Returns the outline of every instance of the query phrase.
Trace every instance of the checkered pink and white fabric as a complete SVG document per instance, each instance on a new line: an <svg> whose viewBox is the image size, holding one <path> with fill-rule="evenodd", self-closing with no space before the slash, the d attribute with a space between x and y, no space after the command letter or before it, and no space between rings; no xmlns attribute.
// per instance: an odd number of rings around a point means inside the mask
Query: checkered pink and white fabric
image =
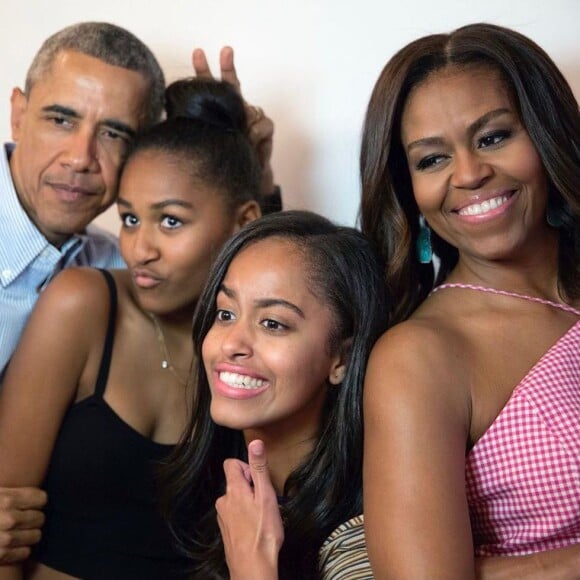
<svg viewBox="0 0 580 580"><path fill-rule="evenodd" d="M491 426L468 454L466 461L466 485L476 555L523 555L580 543L580 320L536 363L536 364L514 390L510 399ZM567 307L569 311L579 312Z"/></svg>

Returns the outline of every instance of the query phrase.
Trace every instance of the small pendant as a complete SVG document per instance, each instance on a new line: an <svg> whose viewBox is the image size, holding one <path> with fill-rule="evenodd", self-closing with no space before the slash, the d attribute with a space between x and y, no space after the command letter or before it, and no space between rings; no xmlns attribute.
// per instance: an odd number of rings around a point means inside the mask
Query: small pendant
<svg viewBox="0 0 580 580"><path fill-rule="evenodd" d="M162 369L167 369L169 366L169 364L167 360L162 360L161 365Z"/></svg>

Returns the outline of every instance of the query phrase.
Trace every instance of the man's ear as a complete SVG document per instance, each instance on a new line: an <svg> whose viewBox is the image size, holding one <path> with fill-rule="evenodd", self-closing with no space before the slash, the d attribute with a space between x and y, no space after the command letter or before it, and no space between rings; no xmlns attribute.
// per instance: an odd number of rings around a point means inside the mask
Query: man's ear
<svg viewBox="0 0 580 580"><path fill-rule="evenodd" d="M234 232L239 231L244 225L257 219L262 215L258 202L254 200L251 200L239 206L236 210Z"/></svg>
<svg viewBox="0 0 580 580"><path fill-rule="evenodd" d="M11 95L11 122L12 140L17 144L21 132L21 128L28 103L28 99L21 89L17 88L14 88Z"/></svg>
<svg viewBox="0 0 580 580"><path fill-rule="evenodd" d="M341 384L345 377L349 360L352 343L352 338L348 338L343 340L337 351L330 368L328 380L333 385L337 385Z"/></svg>

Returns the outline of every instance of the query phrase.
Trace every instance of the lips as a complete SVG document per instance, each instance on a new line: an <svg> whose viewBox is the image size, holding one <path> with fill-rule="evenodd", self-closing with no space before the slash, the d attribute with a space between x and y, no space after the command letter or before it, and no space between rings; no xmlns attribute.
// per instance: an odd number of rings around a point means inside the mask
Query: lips
<svg viewBox="0 0 580 580"><path fill-rule="evenodd" d="M238 366L226 365L222 364L217 366L213 373L213 388L216 393L227 398L240 400L254 398L269 388L270 382L264 377L259 375L255 372Z"/></svg>
<svg viewBox="0 0 580 580"><path fill-rule="evenodd" d="M140 268L131 269L131 274L135 283L139 288L146 289L151 289L156 287L162 282L162 278L159 277L150 271L146 269Z"/></svg>
<svg viewBox="0 0 580 580"><path fill-rule="evenodd" d="M504 213L511 203L515 195L516 190L508 190L500 192L492 193L486 195L479 195L475 198L467 201L453 210L458 216L464 219L480 221Z"/></svg>
<svg viewBox="0 0 580 580"><path fill-rule="evenodd" d="M76 185L72 185L67 183L52 182L48 185L56 192L59 197L65 201L70 202L76 201L83 198L98 195L97 191Z"/></svg>

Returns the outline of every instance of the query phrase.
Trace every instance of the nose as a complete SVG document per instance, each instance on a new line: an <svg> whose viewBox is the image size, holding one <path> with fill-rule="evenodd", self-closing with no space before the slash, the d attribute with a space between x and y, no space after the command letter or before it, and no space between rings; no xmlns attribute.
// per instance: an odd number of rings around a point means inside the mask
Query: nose
<svg viewBox="0 0 580 580"><path fill-rule="evenodd" d="M146 264L156 260L160 257L160 253L156 237L155 230L144 225L140 225L133 233L132 238L133 243L131 248L133 256L133 260L138 264Z"/></svg>
<svg viewBox="0 0 580 580"><path fill-rule="evenodd" d="M238 360L241 358L246 359L252 356L253 348L253 335L246 322L242 319L238 319L230 322L224 329L221 346L223 354L230 360Z"/></svg>
<svg viewBox="0 0 580 580"><path fill-rule="evenodd" d="M461 189L476 189L480 187L491 177L493 170L491 166L477 151L467 150L461 150L456 152L454 161L453 172L451 179L451 185L456 188Z"/></svg>
<svg viewBox="0 0 580 580"><path fill-rule="evenodd" d="M67 145L64 153L62 157L62 165L76 172L85 173L95 171L98 166L97 149L97 139L95 133L91 129L80 128L68 135Z"/></svg>

